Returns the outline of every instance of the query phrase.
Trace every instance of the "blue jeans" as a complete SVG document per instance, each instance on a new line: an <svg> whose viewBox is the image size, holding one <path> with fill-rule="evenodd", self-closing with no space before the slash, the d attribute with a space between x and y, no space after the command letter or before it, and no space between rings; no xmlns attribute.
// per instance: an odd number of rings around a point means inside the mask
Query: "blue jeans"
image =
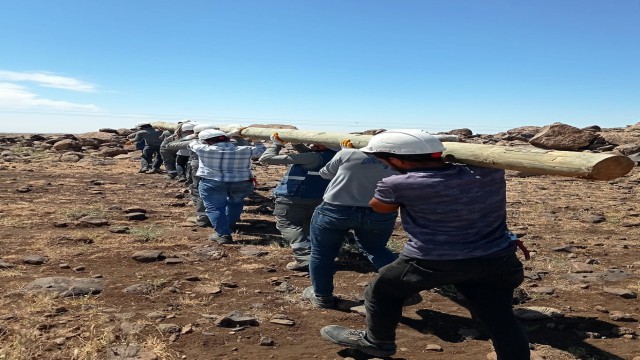
<svg viewBox="0 0 640 360"><path fill-rule="evenodd" d="M386 247L388 241L393 231L397 215L397 212L386 214L377 213L369 207L345 206L323 202L315 209L311 222L311 242L310 275L315 294L319 296L333 296L333 279L335 268L334 260L338 255L345 237L350 230L354 230L355 238L359 245L367 254L374 267L378 269L392 262L397 258L396 254Z"/></svg>
<svg viewBox="0 0 640 360"><path fill-rule="evenodd" d="M253 192L253 184L251 181L229 182L223 182L204 178L200 178L199 187L199 192L205 207L205 212L216 232L219 236L232 234L231 229L240 218L244 204L244 198Z"/></svg>
<svg viewBox="0 0 640 360"><path fill-rule="evenodd" d="M378 275L365 290L365 301L367 329L367 338L373 341L384 343L394 343L396 335L396 329L401 318L404 300L417 292L445 285L453 285L465 299L466 305L474 318L483 325L490 334L498 359L513 360L528 360L530 356L528 338L512 312L513 291L524 279L523 265L514 254L496 258L481 258L457 260L428 260L414 259L401 255L397 260L380 270Z"/></svg>

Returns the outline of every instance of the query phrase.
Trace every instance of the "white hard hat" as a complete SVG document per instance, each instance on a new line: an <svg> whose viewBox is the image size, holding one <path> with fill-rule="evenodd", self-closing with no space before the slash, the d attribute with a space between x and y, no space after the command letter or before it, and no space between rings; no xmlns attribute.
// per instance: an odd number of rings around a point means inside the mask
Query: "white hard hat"
<svg viewBox="0 0 640 360"><path fill-rule="evenodd" d="M389 130L373 136L365 147L360 149L362 152L373 153L379 152L410 155L411 154L425 154L443 152L445 148L440 140L434 136L423 130L417 129L399 129L395 130Z"/></svg>
<svg viewBox="0 0 640 360"><path fill-rule="evenodd" d="M190 123L183 123L181 126L181 130L184 131L194 131L194 127L198 124L188 122Z"/></svg>
<svg viewBox="0 0 640 360"><path fill-rule="evenodd" d="M152 125L148 122L141 122L139 123L135 126L139 128L147 126L151 126Z"/></svg>
<svg viewBox="0 0 640 360"><path fill-rule="evenodd" d="M210 124L199 124L195 126L194 125L193 131L196 133L198 133L204 130L211 129L219 130L218 129L220 128L218 126Z"/></svg>
<svg viewBox="0 0 640 360"><path fill-rule="evenodd" d="M228 135L224 132L219 130L211 129L207 129L202 131L197 135L200 140L204 140L213 138L221 136L225 136Z"/></svg>

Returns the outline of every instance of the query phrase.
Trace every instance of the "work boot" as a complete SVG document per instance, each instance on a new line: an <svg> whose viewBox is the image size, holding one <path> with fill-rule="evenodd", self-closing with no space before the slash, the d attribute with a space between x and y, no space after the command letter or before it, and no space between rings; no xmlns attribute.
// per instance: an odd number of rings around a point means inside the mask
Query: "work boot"
<svg viewBox="0 0 640 360"><path fill-rule="evenodd" d="M365 330L355 330L340 326L334 325L329 325L324 327L320 330L321 336L326 340L349 348L358 350L366 354L377 357L386 357L391 356L396 353L396 346L394 342L376 343L372 342L367 339Z"/></svg>
<svg viewBox="0 0 640 360"><path fill-rule="evenodd" d="M146 173L147 171L148 170L144 168L140 168L138 171L138 173Z"/></svg>
<svg viewBox="0 0 640 360"><path fill-rule="evenodd" d="M152 169L151 169L147 172L150 174L154 174L161 173L161 170L159 169L154 168Z"/></svg>
<svg viewBox="0 0 640 360"><path fill-rule="evenodd" d="M207 238L211 241L216 241L218 244L223 245L228 244L232 244L233 242L231 235L223 235L213 234Z"/></svg>
<svg viewBox="0 0 640 360"><path fill-rule="evenodd" d="M172 180L170 179L175 179L177 175L174 173L169 173L164 177L167 179Z"/></svg>
<svg viewBox="0 0 640 360"><path fill-rule="evenodd" d="M335 307L335 298L332 296L316 296L316 295L312 286L305 288L302 294L303 298L307 299L316 307L326 309L331 309Z"/></svg>
<svg viewBox="0 0 640 360"><path fill-rule="evenodd" d="M201 218L197 218L196 221L196 225L199 227L212 227L212 226L209 219L207 217L203 217Z"/></svg>
<svg viewBox="0 0 640 360"><path fill-rule="evenodd" d="M299 261L295 260L297 261L293 261L286 264L286 269L293 271L306 272L310 271L309 270L309 262L307 261Z"/></svg>
<svg viewBox="0 0 640 360"><path fill-rule="evenodd" d="M176 181L181 182L186 182L187 180L188 179L184 176L178 176L176 180Z"/></svg>

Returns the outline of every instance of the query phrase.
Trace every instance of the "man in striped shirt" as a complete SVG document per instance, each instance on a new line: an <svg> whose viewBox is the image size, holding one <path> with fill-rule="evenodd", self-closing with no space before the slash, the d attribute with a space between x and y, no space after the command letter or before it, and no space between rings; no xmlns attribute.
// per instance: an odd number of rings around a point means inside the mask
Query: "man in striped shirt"
<svg viewBox="0 0 640 360"><path fill-rule="evenodd" d="M244 204L243 199L252 193L254 189L251 167L252 158L259 156L267 149L260 141L254 146L239 146L230 142L230 137L240 135L241 128L228 134L218 130L210 129L199 132L198 139L189 144L189 148L198 155L199 163L197 174L200 178L199 192L205 206L207 216L216 232L208 238L221 244L227 244L232 243L231 229L240 218Z"/></svg>

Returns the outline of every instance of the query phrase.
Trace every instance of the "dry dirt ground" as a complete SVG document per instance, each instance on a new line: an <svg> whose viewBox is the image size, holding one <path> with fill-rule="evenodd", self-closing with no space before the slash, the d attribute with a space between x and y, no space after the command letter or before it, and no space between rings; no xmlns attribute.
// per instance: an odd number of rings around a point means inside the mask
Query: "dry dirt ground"
<svg viewBox="0 0 640 360"><path fill-rule="evenodd" d="M361 328L364 317L348 309L359 302L364 286L375 275L360 256L347 249L339 261L340 269L336 275L336 293L343 299L340 310L317 310L300 298L301 291L310 284L308 276L284 269L291 256L289 250L279 246L273 216L260 210L271 204L270 191L285 169L277 166L256 166L259 188L249 200L235 244L218 248L206 239L211 229L196 228L187 219L194 215L182 184L165 179L159 174L137 174L136 151L130 159L102 160L89 158L76 163L58 162L54 158L32 154L29 162L0 162L0 257L6 266L0 268L0 359L369 359L364 355L324 342L318 330L329 323ZM527 277L515 307L549 307L558 311L555 317L522 321L535 351L545 359L633 359L640 356L640 301L631 295L640 292L640 210L637 205L640 173L637 167L627 176L609 182L545 176L529 177L508 173L509 226L520 235L534 255L526 264ZM406 308L398 334L399 351L393 359L486 359L492 347L448 288L422 293L423 303ZM104 291L96 295L61 298L24 292L26 285L35 279L52 276L104 279ZM216 320L234 311L257 320L251 327L217 327ZM131 258L139 250L162 250L169 261L142 263ZM147 210L147 220L128 221L123 210L136 207ZM87 215L109 220L106 226L84 225L78 220ZM389 245L399 250L405 238L399 225ZM24 264L28 255L41 255L49 258L43 265ZM123 292L133 284L146 284L147 295ZM294 326L270 322L280 314L294 321ZM604 288L625 289L627 296L608 293ZM127 233L111 232L127 226Z"/></svg>

